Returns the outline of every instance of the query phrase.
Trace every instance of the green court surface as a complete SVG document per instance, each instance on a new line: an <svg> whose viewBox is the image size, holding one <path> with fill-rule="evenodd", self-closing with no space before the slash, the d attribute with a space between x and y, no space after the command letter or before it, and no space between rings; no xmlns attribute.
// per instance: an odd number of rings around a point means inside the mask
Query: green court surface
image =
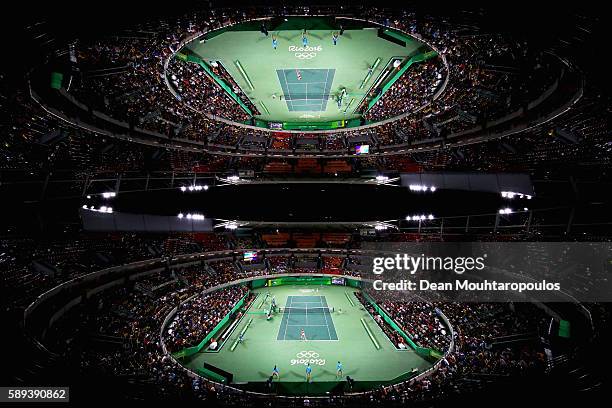
<svg viewBox="0 0 612 408"><path fill-rule="evenodd" d="M278 78L282 88L284 97L289 111L302 111L321 112L326 110L327 103L330 96L330 89L333 82L335 71L334 69L308 69L302 70L298 69L284 70L277 70Z"/></svg>
<svg viewBox="0 0 612 408"><path fill-rule="evenodd" d="M376 28L370 27L363 28L353 27L347 28L338 40L337 45L333 45L332 34L338 30L324 24L314 24L318 19L290 18L288 22L269 31L269 35L265 36L258 31L259 23L239 24L208 36L206 41L193 41L186 46L196 56L207 63L218 62L224 67L261 113L256 119L280 122L292 121L296 122L305 121L317 122L346 120L360 117L354 113L360 102L377 80L382 71L395 57L404 60L418 53L424 45L415 39L407 39L405 45L380 37ZM380 61L363 87L361 85L369 70L380 57ZM308 44L305 48L302 43L302 30L301 26L307 30ZM344 88L347 94L339 108L337 100ZM275 50L272 45L272 35L278 39L278 45Z"/></svg>
<svg viewBox="0 0 612 408"><path fill-rule="evenodd" d="M306 340L316 341L323 340L338 340L330 310L327 304L325 296L288 296L277 338L277 340L301 340L301 331L304 330Z"/></svg>
<svg viewBox="0 0 612 408"><path fill-rule="evenodd" d="M395 383L410 377L414 368L421 372L430 367L431 363L411 350L397 350L352 293L357 289L343 286L286 285L288 286L266 287L252 290L260 295L252 304L221 349L214 352L204 351L183 359L182 363L195 371L206 363L233 374L233 384L245 389L267 392L264 385L276 364L280 372L280 380L274 380L274 391L283 394L320 394L343 387L347 374L357 382L354 391L370 389L378 385ZM293 314L297 310L275 313L268 321L265 311L269 309L272 296L277 305L298 309L328 307L332 311L325 313L318 311L307 315L301 313ZM307 384L305 378L306 362L312 366L312 381ZM240 333L248 323L243 342L232 348ZM336 377L336 363L342 361L344 377ZM364 327L363 320L378 344L377 348ZM302 325L306 333L306 341L299 339ZM309 325L318 326L315 332ZM261 301L269 294L265 303Z"/></svg>

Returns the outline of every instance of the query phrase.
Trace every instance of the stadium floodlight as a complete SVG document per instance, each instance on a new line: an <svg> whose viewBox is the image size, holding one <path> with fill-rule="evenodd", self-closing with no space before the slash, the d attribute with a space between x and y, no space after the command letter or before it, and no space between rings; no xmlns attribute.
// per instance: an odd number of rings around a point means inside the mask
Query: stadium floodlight
<svg viewBox="0 0 612 408"><path fill-rule="evenodd" d="M184 214L182 213L180 213L176 216L180 219L182 219L184 216Z"/></svg>
<svg viewBox="0 0 612 408"><path fill-rule="evenodd" d="M433 214L426 215L422 214L423 215L406 216L406 221L417 221L432 220L436 217L433 216Z"/></svg>
<svg viewBox="0 0 612 408"><path fill-rule="evenodd" d="M195 184L187 187L185 186L181 186L180 189L183 192L187 191L187 190L191 192L196 191L200 191L204 190L205 191L209 189L209 186L207 185L195 185Z"/></svg>
<svg viewBox="0 0 612 408"><path fill-rule="evenodd" d="M234 230L238 228L238 224L236 222L232 221L227 223L226 222L225 228L227 229Z"/></svg>
<svg viewBox="0 0 612 408"><path fill-rule="evenodd" d="M504 208L499 210L499 214L503 215L512 214L513 212L514 211L510 208Z"/></svg>
<svg viewBox="0 0 612 408"><path fill-rule="evenodd" d="M425 192L429 191L434 192L438 189L434 186L420 185L414 184L409 185L409 187L410 191L421 191Z"/></svg>
<svg viewBox="0 0 612 408"><path fill-rule="evenodd" d="M87 195L86 197L87 199L91 199L91 195Z"/></svg>
<svg viewBox="0 0 612 408"><path fill-rule="evenodd" d="M502 191L500 195L504 198L513 199L517 197L521 199L525 198L529 200L532 199L532 195L515 192L509 191Z"/></svg>
<svg viewBox="0 0 612 408"><path fill-rule="evenodd" d="M116 193L114 192L105 192L103 193L102 194L103 198L107 198L106 199L115 197L116 195Z"/></svg>
<svg viewBox="0 0 612 408"><path fill-rule="evenodd" d="M229 181L236 182L240 180L240 177L236 175L232 175L234 176L229 176L228 179Z"/></svg>
<svg viewBox="0 0 612 408"><path fill-rule="evenodd" d="M87 205L83 205L82 208L84 209L88 209Z"/></svg>
<svg viewBox="0 0 612 408"><path fill-rule="evenodd" d="M192 214L188 213L186 216L187 219L192 219Z"/></svg>
<svg viewBox="0 0 612 408"><path fill-rule="evenodd" d="M376 181L381 182L387 181L388 179L388 177L383 175L377 175L376 177Z"/></svg>
<svg viewBox="0 0 612 408"><path fill-rule="evenodd" d="M113 209L112 207L108 207L106 211L108 213L113 213Z"/></svg>
<svg viewBox="0 0 612 408"><path fill-rule="evenodd" d="M524 207L523 210L525 211L529 211L527 207Z"/></svg>
<svg viewBox="0 0 612 408"><path fill-rule="evenodd" d="M101 206L100 209L101 212L105 212L107 211L107 207L105 206Z"/></svg>
<svg viewBox="0 0 612 408"><path fill-rule="evenodd" d="M89 207L91 208L89 209L94 210L95 207L93 205Z"/></svg>
<svg viewBox="0 0 612 408"><path fill-rule="evenodd" d="M387 228L387 226L380 224L375 225L375 230L386 230Z"/></svg>

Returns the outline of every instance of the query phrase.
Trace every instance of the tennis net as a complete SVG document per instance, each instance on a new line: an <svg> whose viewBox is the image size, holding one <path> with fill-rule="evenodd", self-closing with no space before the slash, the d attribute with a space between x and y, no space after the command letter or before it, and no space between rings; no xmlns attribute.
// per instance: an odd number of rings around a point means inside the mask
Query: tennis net
<svg viewBox="0 0 612 408"><path fill-rule="evenodd" d="M279 313L303 314L313 314L332 313L335 309L332 307L310 307L306 308L302 307L279 307L278 310Z"/></svg>

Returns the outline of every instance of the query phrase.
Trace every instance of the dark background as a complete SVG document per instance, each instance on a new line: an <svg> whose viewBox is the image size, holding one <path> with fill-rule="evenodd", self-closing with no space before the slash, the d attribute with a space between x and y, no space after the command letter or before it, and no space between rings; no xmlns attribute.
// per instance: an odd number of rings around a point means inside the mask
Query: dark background
<svg viewBox="0 0 612 408"><path fill-rule="evenodd" d="M176 215L180 212L203 214L207 217L259 221L359 221L382 220L404 218L408 215L433 214L437 216L449 216L482 213L495 213L504 204L515 207L522 204L501 199L500 194L484 193L469 193L439 189L435 192L411 192L405 187L322 184L281 185L251 185L212 187L208 191L196 192L182 192L178 189L141 193L123 193L111 200L93 200L102 205L112 206L115 211L165 215ZM536 200L521 200L527 205Z"/></svg>

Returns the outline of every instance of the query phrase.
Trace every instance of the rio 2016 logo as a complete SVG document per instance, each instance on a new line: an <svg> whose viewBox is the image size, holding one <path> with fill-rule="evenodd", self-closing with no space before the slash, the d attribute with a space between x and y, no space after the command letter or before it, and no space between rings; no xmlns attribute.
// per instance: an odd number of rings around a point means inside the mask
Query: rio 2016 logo
<svg viewBox="0 0 612 408"><path fill-rule="evenodd" d="M304 365L308 363L312 365L318 365L320 366L325 365L326 360L320 358L320 356L317 352L313 351L301 351L296 354L296 358L291 360L291 365L295 365L299 364Z"/></svg>
<svg viewBox="0 0 612 408"><path fill-rule="evenodd" d="M290 52L294 52L294 55L296 58L304 60L311 59L317 56L317 52L323 51L321 45L315 47L311 46L300 47L296 46L289 46L288 49Z"/></svg>

